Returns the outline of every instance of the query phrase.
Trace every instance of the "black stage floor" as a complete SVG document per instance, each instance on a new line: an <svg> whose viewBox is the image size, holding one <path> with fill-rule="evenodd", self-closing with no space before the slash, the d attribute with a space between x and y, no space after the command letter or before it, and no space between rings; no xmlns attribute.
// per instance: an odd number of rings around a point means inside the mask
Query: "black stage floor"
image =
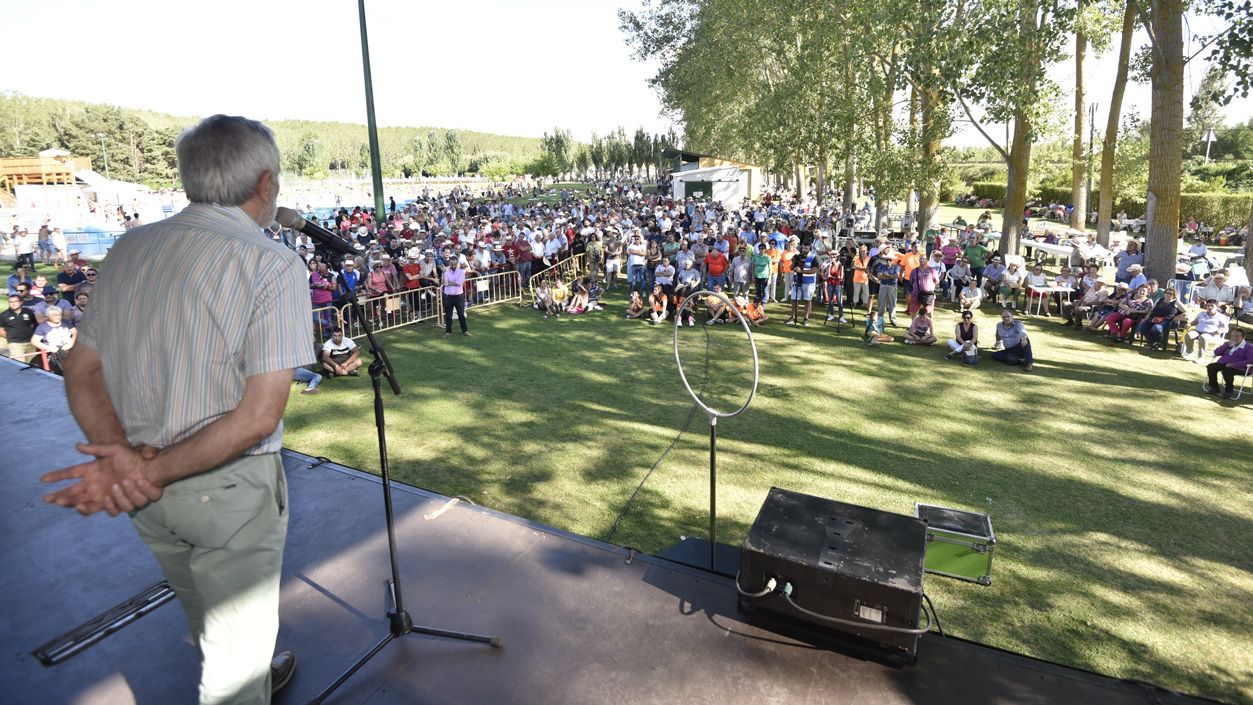
<svg viewBox="0 0 1253 705"><path fill-rule="evenodd" d="M1079 704L1185 703L1201 701L930 634L923 639L915 665L897 666L811 646L747 623L736 613L733 581L463 503L446 508L449 498L398 485L395 496L406 602L416 621L433 626L498 634L504 638L504 649L411 636L389 646L328 701L336 703L806 703L1055 703ZM198 664L181 609L171 602L61 664L45 669L29 652L162 579L157 566L124 518L82 517L41 502L40 473L79 461L73 443L79 433L67 411L60 379L0 361L0 403L9 413L2 455L6 478L0 486L0 591L9 601L0 612L0 701L7 703L133 703L168 705L195 702ZM276 703L304 703L385 633L387 553L379 482L371 475L286 452L292 512L282 587L280 646L298 651L298 674Z"/></svg>

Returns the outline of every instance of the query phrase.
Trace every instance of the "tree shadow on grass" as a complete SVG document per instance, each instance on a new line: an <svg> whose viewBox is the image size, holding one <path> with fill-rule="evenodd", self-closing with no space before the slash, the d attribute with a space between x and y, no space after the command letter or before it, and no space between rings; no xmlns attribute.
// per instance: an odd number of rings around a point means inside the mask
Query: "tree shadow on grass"
<svg viewBox="0 0 1253 705"><path fill-rule="evenodd" d="M1212 694L1240 691L1240 669L1202 671L1187 663L1169 663L1171 650L1127 628L1128 612L1143 612L1144 633L1196 635L1205 623L1253 632L1241 615L1249 587L1233 587L1220 598L1109 565L1124 550L1153 561L1164 557L1200 575L1224 565L1249 573L1249 554L1235 537L1253 535L1250 519L1233 508L1239 502L1206 503L1205 493L1239 492L1243 468L1229 459L1247 457L1248 433L1212 437L1178 431L1197 414L1191 407L1159 424L1144 420L1145 410L1192 382L1146 372L1109 369L1065 359L1044 361L1039 375L1025 376L997 364L972 367L940 362L941 350L890 345L867 351L856 332L826 335L781 326L755 330L762 358L761 397L744 416L720 422L720 540L735 543L745 536L756 506L772 484L864 503L908 513L910 499L990 512L1001 537L994 588L939 585L954 632L1055 660L1167 683ZM665 332L616 320L590 318L560 327L522 310L495 310L473 316L473 348L457 338L387 333L397 367L415 378L402 398L388 401L391 447L405 450L392 462L395 479L601 538L654 459L669 445L692 406L679 385ZM613 541L654 552L687 535L703 536L707 528L703 415L698 414L687 435L640 493ZM360 437L325 442L317 453L351 463L363 453ZM326 405L293 407L288 416L290 428L326 421ZM1095 413L1081 406L1087 399L1088 387L1112 392ZM1152 487L1112 479L1120 474L1154 480ZM1078 606L1092 624L1077 626L1068 616ZM1132 543L1126 550L1097 540L1106 535ZM935 368L917 369L934 356Z"/></svg>

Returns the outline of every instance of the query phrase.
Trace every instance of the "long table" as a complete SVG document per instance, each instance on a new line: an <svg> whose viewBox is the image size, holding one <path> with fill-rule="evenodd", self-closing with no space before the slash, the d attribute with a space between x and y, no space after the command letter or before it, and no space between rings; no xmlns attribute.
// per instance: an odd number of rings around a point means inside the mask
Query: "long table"
<svg viewBox="0 0 1253 705"><path fill-rule="evenodd" d="M1021 243L1023 247L1033 249L1042 254L1057 258L1064 257L1068 260L1070 256L1074 251L1073 246L1069 245L1054 244L1029 240L1023 240Z"/></svg>

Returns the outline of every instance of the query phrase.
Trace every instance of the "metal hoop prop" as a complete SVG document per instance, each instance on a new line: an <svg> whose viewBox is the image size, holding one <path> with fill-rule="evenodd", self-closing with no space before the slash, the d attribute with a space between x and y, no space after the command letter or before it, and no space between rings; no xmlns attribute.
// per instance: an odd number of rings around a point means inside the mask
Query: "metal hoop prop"
<svg viewBox="0 0 1253 705"><path fill-rule="evenodd" d="M703 289L687 296L675 314L673 336L673 346L676 362L682 383L699 407L713 419L734 417L746 410L754 397L757 389L759 377L759 361L750 325L731 300L724 294ZM747 336L752 353L753 369L753 380L748 396L741 407L731 412L722 412L708 406L692 388L685 374L679 352L679 330L683 311L706 294L720 298L735 315Z"/></svg>
<svg viewBox="0 0 1253 705"><path fill-rule="evenodd" d="M710 557L709 570L716 573L716 459L717 419L737 416L747 409L755 395L759 377L759 361L750 326L741 312L725 294L702 289L687 296L675 313L673 336L674 353L681 380L699 408L703 409L708 415L710 431L709 442L710 480L709 503L709 543ZM679 352L679 333L683 312L695 301L701 300L704 296L715 296L722 300L734 314L747 336L752 353L753 367L753 380L749 393L742 406L732 412L722 412L708 406L692 388L685 374Z"/></svg>

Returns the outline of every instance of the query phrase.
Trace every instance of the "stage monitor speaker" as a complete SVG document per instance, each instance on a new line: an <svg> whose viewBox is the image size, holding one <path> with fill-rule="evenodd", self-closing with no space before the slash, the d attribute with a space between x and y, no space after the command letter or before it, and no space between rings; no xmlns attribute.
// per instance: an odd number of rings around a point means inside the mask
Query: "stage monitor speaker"
<svg viewBox="0 0 1253 705"><path fill-rule="evenodd" d="M927 630L919 627L923 596L922 586L926 543L926 523L919 519L772 487L742 547L737 585L740 591L740 608L758 608L772 615L828 630L842 637L854 637L878 647L902 652L912 658L916 652L918 636Z"/></svg>

